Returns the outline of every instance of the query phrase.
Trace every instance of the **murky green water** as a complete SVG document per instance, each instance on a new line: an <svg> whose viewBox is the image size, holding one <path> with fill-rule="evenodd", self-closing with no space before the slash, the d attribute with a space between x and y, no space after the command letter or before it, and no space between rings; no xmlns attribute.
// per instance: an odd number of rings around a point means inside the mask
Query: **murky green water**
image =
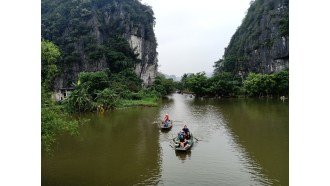
<svg viewBox="0 0 330 186"><path fill-rule="evenodd" d="M160 106L155 108L136 108L117 110L100 115L96 114L86 114L81 117L92 119L80 129L80 135L75 137L63 136L59 139L53 156L42 155L42 185L194 185L289 185L289 113L288 101L284 102L279 100L239 99L212 99L196 100L185 95L174 94ZM197 139L189 152L179 153L173 150L171 140L186 123ZM159 121L168 112L171 119L177 121L173 123L173 127L169 132L160 131L155 121Z"/></svg>

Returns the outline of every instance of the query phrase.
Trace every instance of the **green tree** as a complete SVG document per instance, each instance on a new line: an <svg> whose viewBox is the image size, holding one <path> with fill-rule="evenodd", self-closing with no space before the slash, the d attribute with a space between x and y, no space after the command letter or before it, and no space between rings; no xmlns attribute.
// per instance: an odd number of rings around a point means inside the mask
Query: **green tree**
<svg viewBox="0 0 330 186"><path fill-rule="evenodd" d="M86 84L79 84L74 91L72 91L68 99L67 98L64 102L66 106L70 112L78 112L93 111L97 107L95 103L94 105L93 99L91 95L88 91L90 89L88 85Z"/></svg>
<svg viewBox="0 0 330 186"><path fill-rule="evenodd" d="M276 90L272 91L279 96L286 95L290 94L289 93L289 71L287 70L283 70L283 71L276 73L273 76L273 78L275 82L274 89Z"/></svg>
<svg viewBox="0 0 330 186"><path fill-rule="evenodd" d="M43 40L41 42L41 76L42 84L48 91L52 90L53 82L58 72L57 68L56 63L59 59L61 55L60 50L56 45L49 41Z"/></svg>
<svg viewBox="0 0 330 186"><path fill-rule="evenodd" d="M117 106L122 106L121 101L126 100L141 100L147 97L154 97L141 91L142 87L142 82L137 76L132 69L126 69L118 73L112 73L108 68L107 70L96 72L83 72L79 73L79 79L77 85L75 89L71 94L69 98L65 102L66 108L71 112L86 112L91 111L102 110L102 111L114 108Z"/></svg>
<svg viewBox="0 0 330 186"><path fill-rule="evenodd" d="M175 90L175 84L173 80L174 79L166 79L164 75L159 75L155 78L154 85L151 87L158 92L163 96L167 95L171 93Z"/></svg>
<svg viewBox="0 0 330 186"><path fill-rule="evenodd" d="M265 74L263 75L261 75L261 77L259 81L259 90L262 95L266 94L267 98L270 95L272 95L272 90L273 90L275 85L275 81L273 79L273 75L269 75Z"/></svg>
<svg viewBox="0 0 330 186"><path fill-rule="evenodd" d="M41 104L41 140L43 149L47 152L51 152L52 148L51 147L55 142L57 136L64 133L77 134L78 130L78 123L76 120L72 120L64 111L63 113L62 107L56 104L53 99L51 99L52 84L57 72L57 67L55 63L61 55L59 50L56 45L49 41L41 40L41 55L42 67Z"/></svg>
<svg viewBox="0 0 330 186"><path fill-rule="evenodd" d="M43 103L42 102L41 113L41 137L42 145L43 149L47 152L51 152L52 148L52 146L55 142L57 136L62 134L64 133L68 133L72 135L78 134L78 121L74 120L75 119L70 118L70 116L63 112L60 106L55 105L53 102L44 91L43 89L42 92L42 96L46 96L48 98L42 98L42 100L48 100Z"/></svg>
<svg viewBox="0 0 330 186"><path fill-rule="evenodd" d="M97 102L98 108L102 107L102 109L107 110L111 108L114 108L118 99L118 94L117 96L116 92L109 88L107 88L105 89L97 92L97 95L95 99Z"/></svg>
<svg viewBox="0 0 330 186"><path fill-rule="evenodd" d="M239 89L239 82L231 73L225 72L220 72L222 73L217 73L212 76L209 81L210 81L211 86L211 90L210 90L213 94L221 96L229 96L237 94L237 93Z"/></svg>
<svg viewBox="0 0 330 186"><path fill-rule="evenodd" d="M244 87L248 95L253 96L269 96L275 93L276 87L276 82L274 79L274 75L262 74L250 73L243 83L244 85Z"/></svg>
<svg viewBox="0 0 330 186"><path fill-rule="evenodd" d="M260 84L261 74L251 73L250 73L246 79L245 79L243 83L247 94L250 96L252 96L259 95L262 90L260 90Z"/></svg>
<svg viewBox="0 0 330 186"><path fill-rule="evenodd" d="M185 73L182 77L181 80L182 85L183 89L180 90L187 89L187 82L188 74Z"/></svg>
<svg viewBox="0 0 330 186"><path fill-rule="evenodd" d="M187 78L187 87L196 94L197 97L202 96L207 94L208 93L208 89L209 87L207 78L205 74L205 72L200 72L198 73L189 75Z"/></svg>
<svg viewBox="0 0 330 186"><path fill-rule="evenodd" d="M80 83L80 87L77 87L77 89L86 89L87 93L94 99L96 96L96 92L104 90L104 89L109 87L110 83L109 78L106 72L104 71L100 71L96 72L83 72L79 73L78 78Z"/></svg>

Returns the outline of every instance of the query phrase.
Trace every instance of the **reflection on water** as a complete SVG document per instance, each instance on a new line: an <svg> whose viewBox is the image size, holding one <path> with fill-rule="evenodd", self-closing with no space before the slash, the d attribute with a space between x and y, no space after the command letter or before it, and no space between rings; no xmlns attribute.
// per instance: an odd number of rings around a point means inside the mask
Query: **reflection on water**
<svg viewBox="0 0 330 186"><path fill-rule="evenodd" d="M184 180L179 176L180 172L175 170L192 170L189 175L184 175L195 185L201 184L207 185L288 185L288 104L275 100L257 100L249 99L245 100L235 99L195 99L188 96L175 94L169 98L175 100L174 105L171 101L171 107L165 103L160 112L171 112L171 116L173 120L183 120L183 123L177 122L173 127L169 134L161 134L160 140L162 140L162 135L174 136L186 123L190 129L199 141L191 148L192 154L179 154L175 153L176 158L171 157L171 154L166 154L167 150L171 150L165 142L160 144L164 152L161 179L161 183L168 184L179 184ZM189 185L185 181L183 185Z"/></svg>
<svg viewBox="0 0 330 186"><path fill-rule="evenodd" d="M268 183L284 185L288 185L289 164L289 160L288 156L289 152L289 123L288 102L284 103L277 100L251 100L233 100L221 102L222 112L226 121L226 127L227 131L233 138L232 146L234 146L241 151L244 151L246 155L243 159L249 159L248 167L255 170L255 174L264 176L259 181L263 183Z"/></svg>
<svg viewBox="0 0 330 186"><path fill-rule="evenodd" d="M157 125L152 124L158 112L158 108L133 108L113 111L103 115L89 114L83 116L91 119L89 123L83 126L80 131L80 135L75 137L65 136L61 138L53 156L49 157L44 155L42 158L42 185L130 185L142 183L154 185L158 180L160 175L161 151L159 144L159 135Z"/></svg>
<svg viewBox="0 0 330 186"><path fill-rule="evenodd" d="M236 185L288 185L288 103L277 100L229 99L196 99L187 95L173 94L158 107L150 108L135 108L111 111L102 115L92 114L85 114L83 118L89 118L90 122L81 128L80 135L75 137L63 136L60 139L53 156L42 156L42 185ZM173 139L186 123L196 139L190 151L180 152L175 151L173 147ZM172 130L164 131L159 130L159 123L167 112L173 122Z"/></svg>
<svg viewBox="0 0 330 186"><path fill-rule="evenodd" d="M175 155L180 159L178 160L182 160L183 163L186 159L191 160L191 155L192 151L190 150L188 151L175 151Z"/></svg>

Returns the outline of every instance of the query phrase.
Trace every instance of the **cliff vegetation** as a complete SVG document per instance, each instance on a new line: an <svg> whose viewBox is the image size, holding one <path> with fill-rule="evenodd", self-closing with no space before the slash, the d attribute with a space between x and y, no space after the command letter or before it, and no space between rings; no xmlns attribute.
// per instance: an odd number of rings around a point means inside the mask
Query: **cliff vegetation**
<svg viewBox="0 0 330 186"><path fill-rule="evenodd" d="M161 97L171 92L174 88L173 81L168 80L161 76L157 77L157 54L156 50L157 44L153 29L155 21L151 7L142 4L137 0L42 0L42 16L41 29L42 33L41 44L41 82L42 92L41 135L43 150L49 152L56 140L56 136L66 133L77 134L78 128L84 121L75 120L67 113L78 112L102 112L115 108L137 106L156 106ZM56 102L51 98L53 91L65 87L74 87L67 99Z"/></svg>
<svg viewBox="0 0 330 186"><path fill-rule="evenodd" d="M215 62L213 76L209 78L202 72L194 74L185 74L177 85L177 89L193 92L196 96L201 97L207 96L216 97L250 96L269 97L276 96L280 97L289 95L289 4L288 0L255 0L250 2L250 6L241 24L233 35L228 46L225 50L223 57Z"/></svg>
<svg viewBox="0 0 330 186"><path fill-rule="evenodd" d="M59 47L62 53L62 57L58 60L57 64L59 72L54 82L53 88L57 89L65 87L72 87L72 83L76 82L79 72L92 72L108 70L112 73L118 73L127 69L130 69L136 73L140 79L148 73L151 74L149 81L143 82L147 85L151 85L154 77L152 75L156 73L157 69L157 55L156 50L157 44L153 29L155 22L154 14L150 6L144 5L137 0L42 0L42 19L41 24L42 38L51 41ZM154 68L148 69L151 64Z"/></svg>
<svg viewBox="0 0 330 186"><path fill-rule="evenodd" d="M250 6L244 19L243 19L241 24L233 35L227 48L225 48L225 52L222 58L215 62L214 68L214 73L223 72L230 72L238 76L245 77L251 72L256 73L268 74L290 68L289 67L289 4L288 0L256 0L250 2Z"/></svg>

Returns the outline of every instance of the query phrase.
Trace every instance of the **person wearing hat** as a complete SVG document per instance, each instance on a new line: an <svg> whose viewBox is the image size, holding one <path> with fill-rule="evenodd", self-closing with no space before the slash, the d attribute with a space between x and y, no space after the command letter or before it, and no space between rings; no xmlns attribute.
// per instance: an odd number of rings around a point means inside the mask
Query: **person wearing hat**
<svg viewBox="0 0 330 186"><path fill-rule="evenodd" d="M180 130L179 131L177 135L178 140L179 139L181 135L182 136L184 137L185 135L184 131Z"/></svg>
<svg viewBox="0 0 330 186"><path fill-rule="evenodd" d="M169 115L166 113L164 120L162 122L163 126L164 124L168 124L166 123L170 121L169 119Z"/></svg>

